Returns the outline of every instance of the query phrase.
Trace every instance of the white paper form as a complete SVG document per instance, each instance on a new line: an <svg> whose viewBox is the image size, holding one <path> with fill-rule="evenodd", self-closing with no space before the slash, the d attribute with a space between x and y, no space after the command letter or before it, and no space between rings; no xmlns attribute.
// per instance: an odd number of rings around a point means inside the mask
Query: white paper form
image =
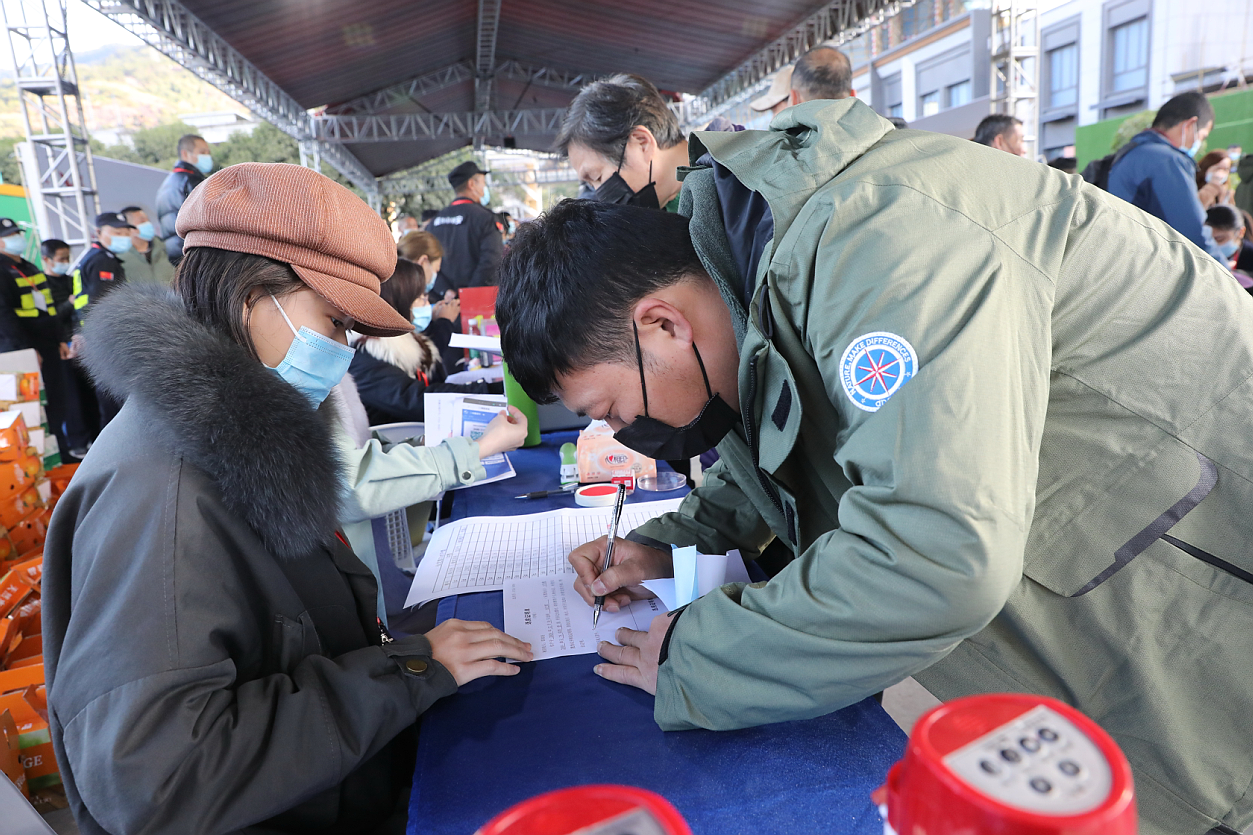
<svg viewBox="0 0 1253 835"><path fill-rule="evenodd" d="M552 576L510 580L504 587L504 632L531 644L535 660L596 652L598 643L603 640L618 644L615 635L618 628L625 627L639 631L647 631L653 618L667 611L658 598L635 601L628 607L617 612L602 611L596 627L592 623L592 608L573 590L573 576Z"/></svg>
<svg viewBox="0 0 1253 835"><path fill-rule="evenodd" d="M612 515L612 507L597 508L566 508L532 515L501 517L472 517L444 525L435 532L418 567L405 604L407 608L444 596L472 592L502 590L508 580L561 575L572 583L575 576L567 561L568 554L576 547L606 534ZM619 532L621 537L650 519L677 509L682 499L624 505Z"/></svg>

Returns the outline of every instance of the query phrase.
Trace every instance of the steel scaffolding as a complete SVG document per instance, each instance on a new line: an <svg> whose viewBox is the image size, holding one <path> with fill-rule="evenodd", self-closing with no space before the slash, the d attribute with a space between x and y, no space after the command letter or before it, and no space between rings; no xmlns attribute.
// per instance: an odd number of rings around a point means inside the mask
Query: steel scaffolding
<svg viewBox="0 0 1253 835"><path fill-rule="evenodd" d="M5 0L1 3L14 71L27 146L21 155L23 177L41 238L59 237L75 248L90 245L97 207L95 174L79 91L76 70L67 35L65 0Z"/></svg>
<svg viewBox="0 0 1253 835"><path fill-rule="evenodd" d="M1028 158L1037 160L1039 153L1039 71L1040 67L1039 10L1037 0L995 0L991 12L991 112L1008 114L1019 118L1023 123Z"/></svg>

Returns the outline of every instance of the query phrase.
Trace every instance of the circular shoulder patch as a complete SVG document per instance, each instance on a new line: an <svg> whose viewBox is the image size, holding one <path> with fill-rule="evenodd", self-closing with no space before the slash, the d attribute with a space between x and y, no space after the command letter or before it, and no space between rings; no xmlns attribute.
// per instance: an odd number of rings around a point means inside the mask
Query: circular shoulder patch
<svg viewBox="0 0 1253 835"><path fill-rule="evenodd" d="M916 372L916 354L909 342L902 337L888 332L872 332L859 337L848 346L841 357L839 371L841 383L848 397L858 408L870 412L876 412Z"/></svg>

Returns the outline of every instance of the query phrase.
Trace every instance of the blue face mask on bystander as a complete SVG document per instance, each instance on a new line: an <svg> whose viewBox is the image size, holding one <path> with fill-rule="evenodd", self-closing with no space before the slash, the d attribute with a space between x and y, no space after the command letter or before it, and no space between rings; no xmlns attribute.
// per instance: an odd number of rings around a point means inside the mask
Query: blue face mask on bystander
<svg viewBox="0 0 1253 835"><path fill-rule="evenodd" d="M432 319L432 308L430 304L422 306L415 306L412 310L412 316L411 320L418 332L424 331L429 325Z"/></svg>
<svg viewBox="0 0 1253 835"><path fill-rule="evenodd" d="M1241 244L1236 237L1231 240L1217 245L1224 257L1229 259L1233 257L1240 248Z"/></svg>
<svg viewBox="0 0 1253 835"><path fill-rule="evenodd" d="M138 224L136 228L138 236L146 241L151 241L155 236L155 228L153 223L149 221L145 221L145 222Z"/></svg>
<svg viewBox="0 0 1253 835"><path fill-rule="evenodd" d="M115 254L122 254L131 250L133 243L129 235L118 233L113 235L106 248L111 252Z"/></svg>
<svg viewBox="0 0 1253 835"><path fill-rule="evenodd" d="M303 326L297 331L277 299L270 295L294 336L293 340L282 362L273 371L307 398L316 410L329 394L331 389L341 381L347 372L354 355L351 348Z"/></svg>

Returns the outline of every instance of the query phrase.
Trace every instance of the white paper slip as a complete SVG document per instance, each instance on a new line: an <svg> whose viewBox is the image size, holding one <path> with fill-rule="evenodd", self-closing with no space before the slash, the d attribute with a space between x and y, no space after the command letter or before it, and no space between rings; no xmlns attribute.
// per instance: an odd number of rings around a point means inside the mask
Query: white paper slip
<svg viewBox="0 0 1253 835"><path fill-rule="evenodd" d="M694 545L683 548L675 548L673 552L674 577L643 581L642 585L662 600L666 611L670 611L686 604L726 583L751 582L739 550L734 550L725 555L706 555L697 553Z"/></svg>
<svg viewBox="0 0 1253 835"><path fill-rule="evenodd" d="M592 608L573 590L573 576L555 576L510 580L504 588L504 632L531 644L535 660L596 652L599 641L618 643L615 637L617 629L625 627L639 631L647 631L653 618L667 611L658 599L639 600L619 612L602 611L596 627L592 623Z"/></svg>
<svg viewBox="0 0 1253 835"><path fill-rule="evenodd" d="M492 337L477 335L454 333L450 339L449 346L455 348L465 348L489 352L497 354L501 354L501 339L497 337Z"/></svg>
<svg viewBox="0 0 1253 835"><path fill-rule="evenodd" d="M572 582L574 575L566 559L570 551L607 533L613 508L567 508L524 516L472 517L441 526L433 535L415 575L404 606L409 607L444 596L472 592L502 590L506 582L513 579L562 575ZM625 505L618 534L622 537L639 525L664 513L678 509L681 498L661 501Z"/></svg>

